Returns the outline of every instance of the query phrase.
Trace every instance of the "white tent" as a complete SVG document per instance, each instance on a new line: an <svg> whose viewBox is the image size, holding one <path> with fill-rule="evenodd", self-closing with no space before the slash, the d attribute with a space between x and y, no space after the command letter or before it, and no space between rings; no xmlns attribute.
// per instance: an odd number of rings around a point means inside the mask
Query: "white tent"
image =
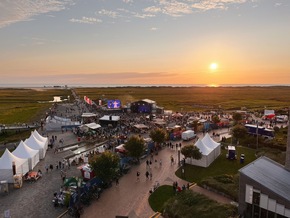
<svg viewBox="0 0 290 218"><path fill-rule="evenodd" d="M120 116L109 115L105 115L98 120L103 121L119 121L120 120Z"/></svg>
<svg viewBox="0 0 290 218"><path fill-rule="evenodd" d="M43 159L45 157L46 151L45 147L45 143L35 138L35 136L31 134L29 138L24 141L25 144L29 147L35 150L39 150L39 159Z"/></svg>
<svg viewBox="0 0 290 218"><path fill-rule="evenodd" d="M9 183L14 183L13 176L13 168L12 166L14 161L15 165L15 168L16 174L22 174L22 175L26 174L29 170L28 159L25 159L19 158L14 155L13 155L7 148L0 159L0 181L6 180Z"/></svg>
<svg viewBox="0 0 290 218"><path fill-rule="evenodd" d="M48 143L49 143L48 137L44 137L38 133L39 132L35 129L32 133L35 137L37 139L40 141L45 142L45 148L47 151L48 147Z"/></svg>
<svg viewBox="0 0 290 218"><path fill-rule="evenodd" d="M78 121L72 121L71 119L65 118L55 116L53 117L49 116L46 118L46 122L45 127L46 131L60 131L62 128L67 126L72 127L76 127L81 125L82 124Z"/></svg>
<svg viewBox="0 0 290 218"><path fill-rule="evenodd" d="M100 124L96 124L95 122L91 123L89 123L84 125L91 129L95 129L94 130L102 127L101 126Z"/></svg>
<svg viewBox="0 0 290 218"><path fill-rule="evenodd" d="M215 158L217 158L221 153L221 148L220 143L215 142L210 136L207 132L206 134L202 140L203 144L204 144L208 147L214 150Z"/></svg>
<svg viewBox="0 0 290 218"><path fill-rule="evenodd" d="M198 139L198 140L195 144L195 146L199 148L199 149L202 154L202 158L199 160L194 159L192 158L188 158L186 159L186 163L194 165L203 167L207 167L220 155L221 151L220 143L215 142L209 135L208 132L204 137L203 139Z"/></svg>
<svg viewBox="0 0 290 218"><path fill-rule="evenodd" d="M199 140L195 143L195 146L199 148L199 149L202 154L202 158L198 160L192 158L188 158L186 159L186 163L193 165L204 167L208 167L214 160L215 159L214 154L214 150L210 148L203 143L201 139L197 139Z"/></svg>
<svg viewBox="0 0 290 218"><path fill-rule="evenodd" d="M14 155L18 157L19 158L28 159L29 169L30 170L32 170L36 165L39 161L39 151L37 150L32 149L26 145L22 140L17 147L12 153Z"/></svg>

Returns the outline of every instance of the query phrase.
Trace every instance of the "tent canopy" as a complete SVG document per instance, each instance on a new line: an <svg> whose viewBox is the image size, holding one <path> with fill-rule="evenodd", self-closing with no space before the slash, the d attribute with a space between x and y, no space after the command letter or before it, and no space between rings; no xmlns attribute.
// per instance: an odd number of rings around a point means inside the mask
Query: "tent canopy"
<svg viewBox="0 0 290 218"><path fill-rule="evenodd" d="M35 129L32 133L35 137L37 139L41 141L47 142L48 140L48 138L46 137L44 137L38 133L39 132Z"/></svg>
<svg viewBox="0 0 290 218"><path fill-rule="evenodd" d="M108 115L104 115L104 116L99 119L99 120L104 121L119 121L120 120L120 116Z"/></svg>
<svg viewBox="0 0 290 218"><path fill-rule="evenodd" d="M10 183L13 183L13 168L12 166L14 162L15 164L15 168L16 174L26 174L29 170L28 159L25 159L19 158L14 155L6 148L6 149L1 158L0 159L0 180L6 180Z"/></svg>
<svg viewBox="0 0 290 218"><path fill-rule="evenodd" d="M84 125L91 129L97 129L101 127L101 125L100 124L96 124L95 122L91 123L89 123Z"/></svg>
<svg viewBox="0 0 290 218"><path fill-rule="evenodd" d="M136 128L139 129L148 129L149 127L143 124L137 124L133 126Z"/></svg>
<svg viewBox="0 0 290 218"><path fill-rule="evenodd" d="M91 117L96 117L97 115L93 113L84 113L81 115L84 119L84 117L88 117L86 118Z"/></svg>
<svg viewBox="0 0 290 218"><path fill-rule="evenodd" d="M220 143L215 142L209 135L207 132L206 134L202 140L203 144L207 145L209 148L214 149L220 145Z"/></svg>
<svg viewBox="0 0 290 218"><path fill-rule="evenodd" d="M17 147L12 153L13 154L18 157L21 158L25 158L23 159L34 157L35 155L39 155L39 151L31 148L29 147L21 140L21 141Z"/></svg>
<svg viewBox="0 0 290 218"><path fill-rule="evenodd" d="M28 159L29 167L30 170L32 170L39 161L39 151L37 150L35 150L29 147L22 141L21 141L19 145L18 144L17 148L11 153L20 158L27 159Z"/></svg>
<svg viewBox="0 0 290 218"><path fill-rule="evenodd" d="M204 155L207 155L211 153L212 151L212 149L208 147L203 143L201 139L198 139L198 140L195 145L195 146L199 148L200 152Z"/></svg>
<svg viewBox="0 0 290 218"><path fill-rule="evenodd" d="M3 154L0 159L0 169L12 169L12 164L13 162L17 165L19 166L23 164L26 164L24 163L28 161L25 159L19 158L14 155L6 148L5 152Z"/></svg>

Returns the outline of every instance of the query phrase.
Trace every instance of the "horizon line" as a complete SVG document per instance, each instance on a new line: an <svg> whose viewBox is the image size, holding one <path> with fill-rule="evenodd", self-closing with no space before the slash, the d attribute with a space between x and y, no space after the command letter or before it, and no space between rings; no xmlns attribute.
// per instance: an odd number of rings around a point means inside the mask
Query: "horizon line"
<svg viewBox="0 0 290 218"><path fill-rule="evenodd" d="M286 87L290 86L290 84L57 84L53 85L49 84L0 84L0 88L59 88L63 87L70 88L84 87L85 88L109 88L120 87L118 88L125 87L144 87L142 88L149 87L210 87L214 88L221 87Z"/></svg>

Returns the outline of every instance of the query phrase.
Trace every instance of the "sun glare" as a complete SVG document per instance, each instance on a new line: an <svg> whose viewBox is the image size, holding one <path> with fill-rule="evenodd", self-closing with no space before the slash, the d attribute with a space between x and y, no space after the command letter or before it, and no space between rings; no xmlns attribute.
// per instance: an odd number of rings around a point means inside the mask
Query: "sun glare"
<svg viewBox="0 0 290 218"><path fill-rule="evenodd" d="M209 84L208 87L210 87L215 88L220 86L216 84L215 84Z"/></svg>
<svg viewBox="0 0 290 218"><path fill-rule="evenodd" d="M211 63L210 66L211 71L212 70L216 70L218 67L217 63Z"/></svg>

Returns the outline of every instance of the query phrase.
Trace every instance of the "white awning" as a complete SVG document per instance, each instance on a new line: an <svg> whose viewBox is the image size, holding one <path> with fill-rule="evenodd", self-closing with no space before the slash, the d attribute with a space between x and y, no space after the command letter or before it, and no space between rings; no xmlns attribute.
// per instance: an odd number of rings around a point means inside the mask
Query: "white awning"
<svg viewBox="0 0 290 218"><path fill-rule="evenodd" d="M83 112L82 117L95 117L97 115L93 113L84 113Z"/></svg>
<svg viewBox="0 0 290 218"><path fill-rule="evenodd" d="M97 129L101 127L101 125L99 124L97 124L93 122L93 123L86 124L84 125L91 129Z"/></svg>
<svg viewBox="0 0 290 218"><path fill-rule="evenodd" d="M148 129L149 127L143 124L137 124L133 126L136 128L139 129Z"/></svg>

